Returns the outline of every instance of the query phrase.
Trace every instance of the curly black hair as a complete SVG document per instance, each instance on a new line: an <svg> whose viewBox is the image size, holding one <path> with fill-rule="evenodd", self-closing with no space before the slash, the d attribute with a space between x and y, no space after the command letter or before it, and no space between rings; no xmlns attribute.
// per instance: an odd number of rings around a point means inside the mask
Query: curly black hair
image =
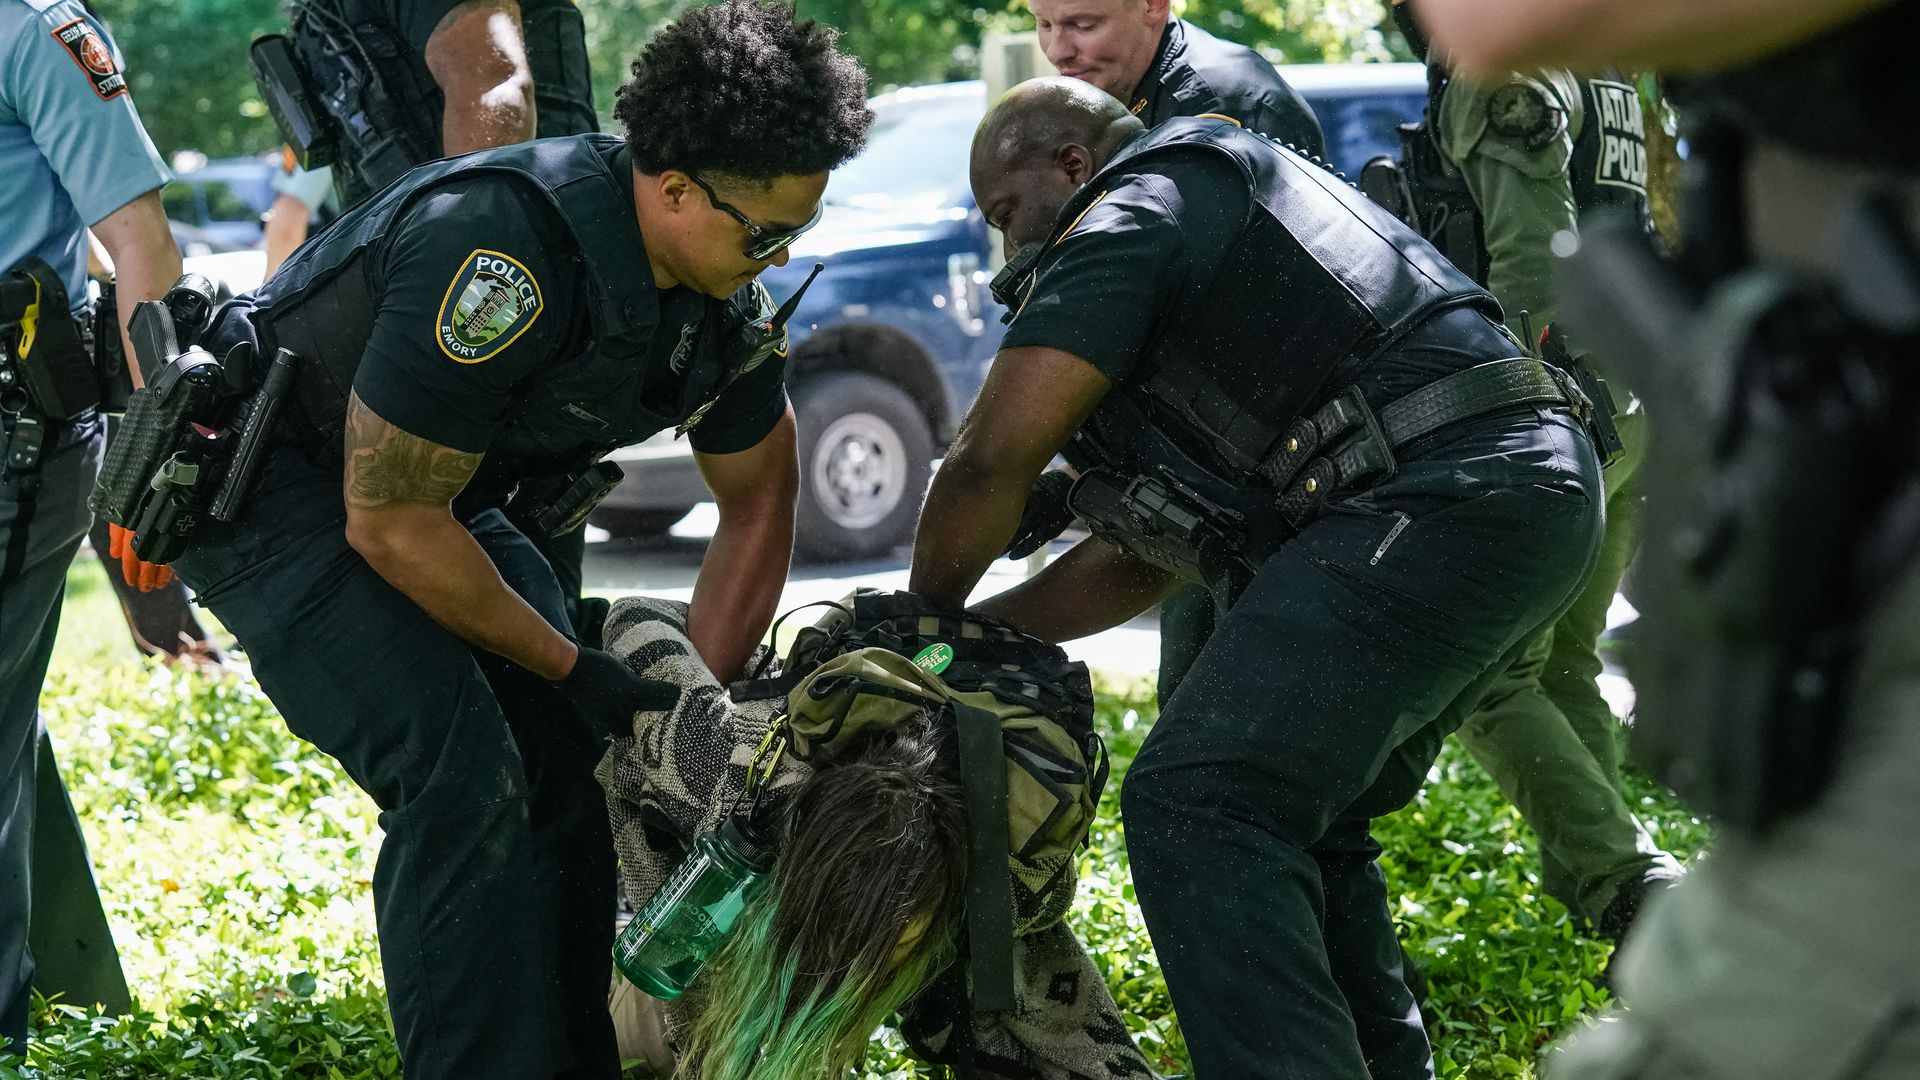
<svg viewBox="0 0 1920 1080"><path fill-rule="evenodd" d="M816 174L838 166L861 151L874 117L865 102L868 78L859 61L837 50L838 31L813 21L798 21L793 7L773 0L728 0L688 12L655 34L631 67L632 79L617 90L614 114L624 127L637 169L654 176L671 168L766 183L780 176Z"/></svg>

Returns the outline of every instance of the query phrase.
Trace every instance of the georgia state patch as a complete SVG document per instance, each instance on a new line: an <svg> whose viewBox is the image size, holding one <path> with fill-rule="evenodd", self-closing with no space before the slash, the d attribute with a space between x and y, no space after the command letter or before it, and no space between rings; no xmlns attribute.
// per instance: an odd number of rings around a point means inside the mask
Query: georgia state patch
<svg viewBox="0 0 1920 1080"><path fill-rule="evenodd" d="M99 34L84 18L76 18L50 31L56 40L65 48L89 79L97 95L105 100L127 93L127 83L112 54Z"/></svg>
<svg viewBox="0 0 1920 1080"><path fill-rule="evenodd" d="M482 363L508 346L532 325L543 307L539 284L523 265L511 257L495 251L476 249L464 262L450 284L437 317L437 339L444 353L459 364Z"/></svg>

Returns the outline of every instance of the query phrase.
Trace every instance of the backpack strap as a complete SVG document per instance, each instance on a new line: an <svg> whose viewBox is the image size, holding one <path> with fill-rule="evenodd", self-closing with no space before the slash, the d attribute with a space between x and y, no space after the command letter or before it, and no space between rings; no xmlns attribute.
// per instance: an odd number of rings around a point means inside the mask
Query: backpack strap
<svg viewBox="0 0 1920 1080"><path fill-rule="evenodd" d="M1015 1005L1012 962L1013 910L1010 874L1006 871L1009 826L1007 804L1007 772L1000 717L955 698L950 701L956 723L963 795L967 807L969 866L966 907L968 965L971 975L974 1009L985 1012L1011 1011Z"/></svg>

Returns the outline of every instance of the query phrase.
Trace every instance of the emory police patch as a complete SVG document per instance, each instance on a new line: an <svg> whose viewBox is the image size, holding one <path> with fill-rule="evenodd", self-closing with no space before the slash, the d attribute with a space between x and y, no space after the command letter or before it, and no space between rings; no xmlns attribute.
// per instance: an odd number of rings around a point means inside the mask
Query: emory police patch
<svg viewBox="0 0 1920 1080"><path fill-rule="evenodd" d="M485 361L509 345L531 326L543 307L539 284L520 262L496 251L477 249L466 259L450 284L439 311L437 339L445 355L459 363L470 364Z"/></svg>

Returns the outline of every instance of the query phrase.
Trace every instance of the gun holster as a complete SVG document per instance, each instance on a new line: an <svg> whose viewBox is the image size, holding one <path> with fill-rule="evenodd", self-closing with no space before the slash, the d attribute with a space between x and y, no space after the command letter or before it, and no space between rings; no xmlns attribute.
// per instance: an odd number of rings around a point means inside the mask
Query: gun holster
<svg viewBox="0 0 1920 1080"><path fill-rule="evenodd" d="M1918 477L1911 428L1917 381L1907 362L1920 350L1920 333L1888 334L1868 327L1837 302L1832 288L1769 271L1745 270L1705 293L1653 256L1644 239L1624 229L1585 228L1566 307L1583 339L1597 344L1639 390L1656 420L1643 483L1647 493L1641 598L1644 631L1633 668L1641 699L1634 734L1635 756L1691 801L1736 828L1758 832L1811 803L1827 786L1846 712L1846 691L1867 619L1920 537L1888 538L1902 527L1893 495ZM1861 573L1868 543L1904 554L1878 561L1878 573ZM1920 272L1910 292L1920 298Z"/></svg>
<svg viewBox="0 0 1920 1080"><path fill-rule="evenodd" d="M39 420L56 423L74 421L101 403L101 385L89 344L90 328L72 317L68 296L59 275L43 260L29 258L0 279L0 344L5 354L0 360L0 409L13 413L34 412Z"/></svg>
<svg viewBox="0 0 1920 1080"><path fill-rule="evenodd" d="M123 422L110 444L88 505L99 515L133 532L133 553L143 561L164 565L178 557L202 519L234 520L265 461L272 429L299 358L280 349L260 386L250 394L243 392L253 365L253 344L244 341L219 359L196 345L180 346L175 327L203 323L193 298L203 284L187 276L162 300L138 304L129 332L148 385L133 393Z"/></svg>
<svg viewBox="0 0 1920 1080"><path fill-rule="evenodd" d="M1399 125L1402 158L1378 155L1362 167L1358 188L1440 250L1443 255L1470 278L1484 283L1490 260L1485 247L1482 219L1463 178L1445 161L1424 122Z"/></svg>
<svg viewBox="0 0 1920 1080"><path fill-rule="evenodd" d="M1086 470L1073 485L1068 500L1071 510L1097 534L1143 560L1197 584L1210 584L1218 573L1241 567L1246 529L1240 515L1204 497L1163 469L1156 474L1131 474L1104 466Z"/></svg>
<svg viewBox="0 0 1920 1080"><path fill-rule="evenodd" d="M1565 373L1584 397L1589 407L1581 418L1594 442L1602 467L1611 466L1624 453L1624 444L1615 421L1618 405L1606 380L1595 371L1587 354L1574 354L1558 327L1549 326L1540 343L1540 359L1552 368Z"/></svg>
<svg viewBox="0 0 1920 1080"><path fill-rule="evenodd" d="M92 353L100 391L99 409L104 413L123 414L129 403L134 387L123 345L117 314L117 283L110 279L103 285L93 312L92 323Z"/></svg>

